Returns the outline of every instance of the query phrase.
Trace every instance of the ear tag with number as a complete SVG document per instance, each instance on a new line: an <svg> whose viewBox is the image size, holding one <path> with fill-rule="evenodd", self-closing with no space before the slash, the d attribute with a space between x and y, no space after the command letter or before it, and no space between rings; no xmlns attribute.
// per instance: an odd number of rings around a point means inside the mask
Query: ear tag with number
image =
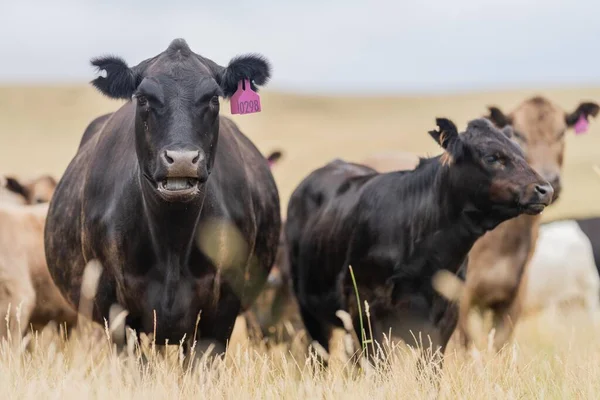
<svg viewBox="0 0 600 400"><path fill-rule="evenodd" d="M261 112L261 107L260 98L258 94L252 90L252 88L249 79L239 80L237 90L230 99L231 111L232 114L247 114Z"/></svg>
<svg viewBox="0 0 600 400"><path fill-rule="evenodd" d="M574 126L575 133L578 134L582 134L587 132L589 126L589 122L587 120L586 115L582 113Z"/></svg>

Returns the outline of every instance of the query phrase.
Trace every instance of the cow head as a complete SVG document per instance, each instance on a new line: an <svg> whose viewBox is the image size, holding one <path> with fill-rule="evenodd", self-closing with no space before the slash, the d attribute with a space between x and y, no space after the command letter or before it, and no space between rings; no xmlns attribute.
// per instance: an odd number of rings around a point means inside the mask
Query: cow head
<svg viewBox="0 0 600 400"><path fill-rule="evenodd" d="M551 202L553 194L552 186L534 171L528 164L520 147L510 139L512 133L509 127L499 130L486 119L479 119L469 122L465 133L459 134L454 124L446 119L437 119L439 130L430 132L431 136L446 150L440 160L449 172L449 181L459 196L463 196L467 204L481 215L493 222L493 225L523 213L538 214ZM488 225L488 230L494 227Z"/></svg>
<svg viewBox="0 0 600 400"><path fill-rule="evenodd" d="M199 199L203 184L208 180L213 166L219 134L219 97L229 98L234 94L241 79L250 78L254 90L257 85L264 85L270 77L270 65L263 57L256 55L247 55L234 58L227 67L222 67L211 60L194 53L183 39L176 39L159 55L130 68L123 59L115 57L103 57L92 60L93 65L106 72L106 76L95 79L92 84L104 94L112 98L133 99L135 115L136 150L141 171L146 181L153 187L156 194L164 200L172 202L185 202Z"/></svg>
<svg viewBox="0 0 600 400"><path fill-rule="evenodd" d="M48 203L50 200L56 188L57 184L56 180L52 176L44 175L24 182L14 177L4 177L2 180L0 185L6 190L14 195L19 196L17 200L13 201L14 203L25 204L33 204Z"/></svg>
<svg viewBox="0 0 600 400"><path fill-rule="evenodd" d="M511 124L514 130L514 138L524 150L528 162L541 176L552 184L554 191L554 197L553 201L557 199L561 190L561 173L563 162L565 143L565 134L568 129L574 127L581 116L585 118L594 117L598 114L599 107L596 103L586 102L580 104L575 110L569 114L543 97L534 97L523 102L512 112L506 116L498 107L489 107L490 113L488 117L496 126L502 128Z"/></svg>

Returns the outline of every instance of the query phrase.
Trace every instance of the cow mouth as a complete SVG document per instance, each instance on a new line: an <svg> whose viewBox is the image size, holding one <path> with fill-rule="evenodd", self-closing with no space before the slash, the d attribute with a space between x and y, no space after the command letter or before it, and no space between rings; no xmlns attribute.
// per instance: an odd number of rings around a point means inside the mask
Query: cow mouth
<svg viewBox="0 0 600 400"><path fill-rule="evenodd" d="M186 202L195 199L200 192L200 183L198 179L190 177L178 177L176 178L166 178L159 181L156 186L158 194L165 200L171 202L179 202L183 201Z"/></svg>
<svg viewBox="0 0 600 400"><path fill-rule="evenodd" d="M525 204L522 208L525 214L531 215L535 215L539 214L545 209L546 205L545 203L528 203L530 204Z"/></svg>
<svg viewBox="0 0 600 400"><path fill-rule="evenodd" d="M192 191L197 187L199 183L198 179L185 177L183 178L167 178L161 181L158 186L161 191L172 193L178 193L183 192Z"/></svg>

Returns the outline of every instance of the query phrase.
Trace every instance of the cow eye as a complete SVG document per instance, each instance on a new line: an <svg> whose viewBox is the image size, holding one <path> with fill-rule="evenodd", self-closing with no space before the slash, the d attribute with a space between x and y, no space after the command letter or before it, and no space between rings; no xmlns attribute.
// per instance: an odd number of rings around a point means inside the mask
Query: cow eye
<svg viewBox="0 0 600 400"><path fill-rule="evenodd" d="M503 164L502 159L498 154L492 154L494 155L489 155L483 158L485 163L490 165Z"/></svg>
<svg viewBox="0 0 600 400"><path fill-rule="evenodd" d="M220 105L219 104L219 97L217 96L213 96L210 101L211 105L216 106Z"/></svg>
<svg viewBox="0 0 600 400"><path fill-rule="evenodd" d="M147 96L142 95L138 95L137 97L136 95L137 100L137 104L140 106L144 106L146 105L148 101L146 97Z"/></svg>

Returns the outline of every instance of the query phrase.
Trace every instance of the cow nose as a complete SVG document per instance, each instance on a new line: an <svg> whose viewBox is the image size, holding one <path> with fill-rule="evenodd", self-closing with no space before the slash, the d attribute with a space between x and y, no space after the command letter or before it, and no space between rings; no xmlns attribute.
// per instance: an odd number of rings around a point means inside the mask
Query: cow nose
<svg viewBox="0 0 600 400"><path fill-rule="evenodd" d="M186 150L165 150L162 155L163 162L167 169L167 173L168 177L179 177L198 178L198 170L199 164L203 159L200 151L196 150L192 151Z"/></svg>
<svg viewBox="0 0 600 400"><path fill-rule="evenodd" d="M554 191L551 184L547 183L543 184L539 184L535 186L535 192L542 202L550 204L549 203L553 196Z"/></svg>

